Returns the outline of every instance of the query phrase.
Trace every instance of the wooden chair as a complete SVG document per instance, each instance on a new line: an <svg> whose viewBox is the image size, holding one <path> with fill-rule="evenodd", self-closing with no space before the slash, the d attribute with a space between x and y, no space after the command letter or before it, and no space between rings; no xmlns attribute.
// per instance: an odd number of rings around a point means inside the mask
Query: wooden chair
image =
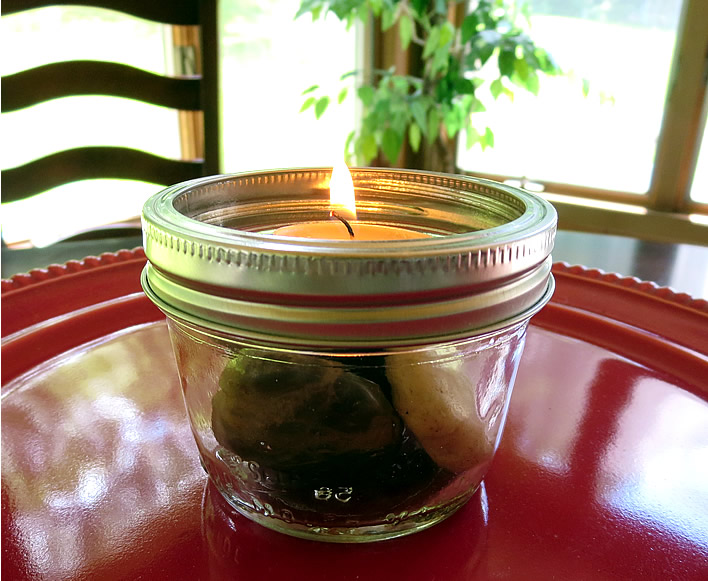
<svg viewBox="0 0 708 581"><path fill-rule="evenodd" d="M90 60L84 60L47 64L2 78L2 113L8 113L60 97L80 95L102 95L123 97L179 110L181 159L169 159L132 148L108 146L79 147L54 153L20 166L1 171L2 203L20 200L63 184L86 179L109 178L138 180L168 185L201 176L219 173L218 53L217 44L217 0L170 0L165 2L145 0L3 0L1 7L2 16L46 6L79 5L110 9L172 26L175 44L194 44L189 53L195 55L195 70L176 71L181 76L169 77L153 74L128 65Z"/></svg>

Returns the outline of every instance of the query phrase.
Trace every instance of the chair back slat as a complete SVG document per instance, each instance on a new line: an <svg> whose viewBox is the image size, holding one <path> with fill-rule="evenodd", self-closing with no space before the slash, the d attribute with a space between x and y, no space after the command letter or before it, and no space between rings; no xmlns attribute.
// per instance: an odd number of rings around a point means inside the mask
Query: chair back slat
<svg viewBox="0 0 708 581"><path fill-rule="evenodd" d="M37 8L52 6L83 6L110 9L148 20L175 25L200 25L199 4L198 0L55 0L3 0L1 4L1 11L2 15L17 13Z"/></svg>
<svg viewBox="0 0 708 581"><path fill-rule="evenodd" d="M175 184L203 174L203 160L187 161L168 159L143 151L121 147L82 147L62 151L1 172L0 177L4 203L24 199L38 191L44 191L68 183L79 180L105 178L138 180L160 184Z"/></svg>
<svg viewBox="0 0 708 581"><path fill-rule="evenodd" d="M113 178L147 181L164 186L207 175L220 173L219 59L216 0L172 0L168 1L132 0L3 0L1 5L2 14L6 15L49 6L87 6L110 9L160 23L174 25L175 34L183 26L192 27L192 42L199 67L187 76L169 77L156 74L124 64L91 60L78 60L46 64L2 78L2 113L9 113L61 97L81 95L103 95L121 97L161 106L182 112L179 117L181 145L174 150L181 150L183 159L169 159L127 147L116 147L109 143L99 147L79 147L51 154L1 172L2 202L17 201L65 184L86 179ZM87 47L86 59L91 59L91 47Z"/></svg>
<svg viewBox="0 0 708 581"><path fill-rule="evenodd" d="M175 109L196 111L201 109L200 78L173 78L155 74L124 64L96 61L68 61L49 64L24 71L2 78L2 113L8 113L50 100L62 97L82 95L104 95L129 98L157 105Z"/></svg>

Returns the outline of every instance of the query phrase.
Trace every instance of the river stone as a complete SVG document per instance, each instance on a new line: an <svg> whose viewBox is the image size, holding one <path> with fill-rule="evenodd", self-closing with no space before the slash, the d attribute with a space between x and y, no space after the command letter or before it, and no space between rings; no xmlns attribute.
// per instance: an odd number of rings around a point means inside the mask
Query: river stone
<svg viewBox="0 0 708 581"><path fill-rule="evenodd" d="M256 461L266 468L281 469L319 463L336 456L379 453L398 445L401 438L402 426L399 418L377 384L359 376L321 358L278 353L277 360L253 350L247 350L230 361L220 376L220 389L212 398L212 428L218 442L245 460Z"/></svg>
<svg viewBox="0 0 708 581"><path fill-rule="evenodd" d="M390 356L387 367L387 376L391 386L394 407L430 457L441 467L453 473L461 473L490 462L493 452L493 443L487 432L486 422L480 417L476 400L476 386L472 377L464 370L464 358L435 361L435 354L410 353Z"/></svg>

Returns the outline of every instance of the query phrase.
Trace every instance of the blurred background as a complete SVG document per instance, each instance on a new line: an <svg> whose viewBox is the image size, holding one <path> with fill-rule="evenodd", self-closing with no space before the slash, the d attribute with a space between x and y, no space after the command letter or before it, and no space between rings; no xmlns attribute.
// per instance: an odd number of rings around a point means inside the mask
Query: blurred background
<svg viewBox="0 0 708 581"><path fill-rule="evenodd" d="M706 142L706 63L708 8L703 0L531 0L524 12L532 40L551 54L563 75L539 75L537 95L523 89L489 99L490 82L478 88L492 105L473 113L474 127L493 129L493 144L477 142L467 148L464 127L455 140L455 170L524 186L549 198L559 210L561 228L635 236L642 239L708 244L708 146ZM300 0L244 0L218 2L220 172L226 173L283 167L330 166L343 157L346 137L361 124L366 105L354 95L361 73L340 80L344 73L381 67L405 74L414 66L400 42L400 21L391 26L371 16L346 23L324 9L315 21L307 11L296 19ZM174 74L172 27L104 9L76 6L50 6L1 17L2 77L49 62L85 58L122 62L162 75ZM87 95L52 100L2 115L1 169L12 168L55 151L82 145L131 144L165 157L179 157L177 111L120 98ZM134 219L146 198L161 188L158 184L120 180L91 180L67 184L2 206L2 239L10 247L45 246L88 227ZM301 110L313 84L317 94L331 96L326 111ZM400 13L421 3L391 3ZM464 16L480 4L474 1L461 4ZM394 165L416 166L403 153ZM348 82L352 86L347 97L337 102ZM104 113L109 100L113 113Z"/></svg>

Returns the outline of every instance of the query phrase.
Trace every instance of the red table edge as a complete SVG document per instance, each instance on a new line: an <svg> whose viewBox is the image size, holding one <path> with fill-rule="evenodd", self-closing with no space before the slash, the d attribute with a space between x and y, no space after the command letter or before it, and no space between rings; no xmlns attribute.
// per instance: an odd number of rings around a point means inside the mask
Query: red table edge
<svg viewBox="0 0 708 581"><path fill-rule="evenodd" d="M628 346L637 347L631 352L642 363L651 364L651 353L657 354L660 347L665 358L692 360L690 375L702 370L708 363L708 302L654 283L566 263L555 263L552 269L558 285L549 305L533 318L533 324L539 327L564 333L621 352ZM51 266L45 269L37 269L2 281L3 316L2 320L3 354L2 384L16 376L27 364L27 351L22 347L36 330L57 341L55 351L70 339L62 333L71 335L72 346L81 336L86 341L93 340L91 318L98 314L109 321L103 331L119 331L123 325L159 320L162 314L143 296L139 278L146 259L142 247ZM592 318L601 326L610 324L615 332L604 332L600 343L587 335L594 324ZM572 328L558 328L558 310L563 310L574 322Z"/></svg>
<svg viewBox="0 0 708 581"><path fill-rule="evenodd" d="M556 291L551 300L553 304L576 308L639 329L649 334L658 336L684 348L695 352L704 358L708 358L708 302L657 284L596 269L590 269L583 266L571 266L566 263L555 263L552 269L557 282ZM534 319L535 324L543 320L543 310Z"/></svg>
<svg viewBox="0 0 708 581"><path fill-rule="evenodd" d="M62 265L54 264L44 268L33 269L28 273L20 273L0 282L3 311L1 337L6 337L14 333L50 319L98 303L141 291L139 275L147 259L141 247L131 249L104 253L99 256L90 256L80 260L72 260ZM83 293L81 283L85 281L93 283ZM97 280L101 282L100 286L95 284Z"/></svg>
<svg viewBox="0 0 708 581"><path fill-rule="evenodd" d="M26 273L19 273L0 281L1 287L1 293L3 297L30 287L58 278L122 262L134 260L146 260L146 256L142 247L137 247L133 249L124 249L113 252L107 252L97 256L89 256L79 260L71 260L63 264L52 264L44 268L35 268Z"/></svg>
<svg viewBox="0 0 708 581"><path fill-rule="evenodd" d="M670 287L662 286L650 281L644 281L632 276L626 276L615 273L609 273L600 269L577 265L571 265L566 262L557 262L553 264L552 272L557 275L593 280L646 294L659 299L680 304L688 308L708 314L708 299L696 298L689 294L677 291Z"/></svg>
<svg viewBox="0 0 708 581"><path fill-rule="evenodd" d="M26 273L20 273L1 281L1 294L3 301L8 301L7 306L12 308L15 300L25 292L32 292L39 285L50 285L66 277L89 273L99 268L108 267L124 262L137 262L144 264L146 257L143 247L137 247L131 250L128 249L104 253L99 256L90 256L80 260L72 260L62 265L54 264L44 268L33 269ZM669 287L660 286L653 282L639 280L637 277L626 276L580 265L571 265L566 262L555 262L552 271L555 277L559 277L591 280L648 295L661 300L681 305L689 309L708 314L708 301L700 298L695 298L688 294L676 291ZM132 287L136 293L141 290L139 280L135 279ZM114 296L120 296L117 292Z"/></svg>
<svg viewBox="0 0 708 581"><path fill-rule="evenodd" d="M122 262L137 260L146 262L146 256L142 247L103 253L99 256L89 256L79 260L71 260L64 264L53 264L46 267L33 269L26 273L18 273L7 279L1 279L1 293L4 298L10 298L18 291L62 277ZM626 276L580 265L571 265L566 262L554 262L552 272L556 275L564 275L589 279L611 284L645 293L667 301L675 302L698 311L708 313L708 301L700 298L695 298L686 293L676 291L669 287L660 286L653 282L643 281L635 277ZM136 285L136 292L141 289Z"/></svg>

